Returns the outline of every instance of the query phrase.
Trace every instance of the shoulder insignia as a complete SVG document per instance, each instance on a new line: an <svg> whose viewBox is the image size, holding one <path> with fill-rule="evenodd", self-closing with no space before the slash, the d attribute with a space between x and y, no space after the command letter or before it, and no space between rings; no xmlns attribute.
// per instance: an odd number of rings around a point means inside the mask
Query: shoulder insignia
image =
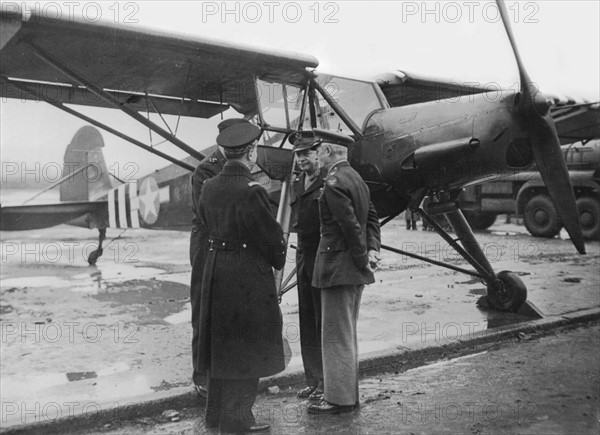
<svg viewBox="0 0 600 435"><path fill-rule="evenodd" d="M333 186L337 185L339 181L337 177L335 176L329 176L326 180L327 184L331 186Z"/></svg>
<svg viewBox="0 0 600 435"><path fill-rule="evenodd" d="M256 186L260 186L260 183L259 183L255 181L252 181L248 183L248 186L251 187Z"/></svg>

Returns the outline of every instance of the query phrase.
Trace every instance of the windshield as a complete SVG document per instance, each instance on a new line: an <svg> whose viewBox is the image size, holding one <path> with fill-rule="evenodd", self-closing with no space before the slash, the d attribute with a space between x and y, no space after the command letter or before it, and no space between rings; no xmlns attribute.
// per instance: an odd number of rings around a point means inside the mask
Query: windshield
<svg viewBox="0 0 600 435"><path fill-rule="evenodd" d="M327 75L319 75L316 80L333 101L339 105L340 107L356 125L360 132L367 116L375 110L383 108L383 105L377 94L374 83L370 82ZM346 134L351 134L352 132L330 105L324 98L320 98L318 106L318 117L321 128L339 131Z"/></svg>

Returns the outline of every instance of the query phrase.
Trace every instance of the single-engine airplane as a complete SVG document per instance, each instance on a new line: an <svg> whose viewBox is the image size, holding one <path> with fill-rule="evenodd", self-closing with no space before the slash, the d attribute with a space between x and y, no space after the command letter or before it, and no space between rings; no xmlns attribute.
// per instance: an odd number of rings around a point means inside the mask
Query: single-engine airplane
<svg viewBox="0 0 600 435"><path fill-rule="evenodd" d="M88 228L98 228L100 232L98 248L89 254L88 262L93 265L103 253L102 244L106 236L106 229L130 229L143 228L190 231L193 216L192 212L191 171L175 164L171 164L138 179L122 180L108 170L103 154L104 141L99 129L89 125L79 128L65 150L62 177L54 183L20 205L1 206L0 230L6 231L42 229L64 224ZM259 166L252 170L253 175L269 192L273 202L276 206L282 182L270 178ZM59 188L59 203L44 203L26 204L41 194L54 188ZM193 169L199 162L196 158L189 156L181 161ZM218 146L214 145L202 151L208 155ZM262 163L265 159L262 145L259 149Z"/></svg>
<svg viewBox="0 0 600 435"><path fill-rule="evenodd" d="M158 151L74 110L65 104L117 108L199 160L203 155L143 115L140 111L208 118L232 108L262 128L263 149L260 167L272 179L281 181L278 218L286 226L288 188L292 165L287 138L297 130L319 127L352 135L356 139L348 160L370 186L372 200L384 225L408 207L418 212L476 271L470 271L440 262L434 263L481 278L488 290L482 302L500 310L530 312L525 285L516 275L505 270L496 274L476 240L458 205L457 197L463 187L496 178L537 165L572 242L580 253L585 253L575 199L559 144L599 137L599 103L556 98L542 94L529 77L521 60L503 2L496 2L518 65L521 90L492 96L485 87L462 85L401 72L386 74L369 81L317 73L316 57L264 50L212 40L177 36L120 26L43 17L35 12L26 15L19 9L2 11L1 72L2 97L42 100L152 152ZM108 190L106 203L114 202L119 214L118 226L128 224L126 198L138 196L138 214L145 215L141 205L160 203L161 181L154 185L150 182ZM437 223L434 215L443 213L453 227L456 239ZM193 164L159 153L180 167L192 171ZM172 202L179 183L170 181L167 188ZM95 201L90 197L80 207L94 207ZM384 249L415 256L385 245ZM11 210L2 207L2 221ZM189 185L179 193L189 196ZM68 210L70 201L58 206ZM138 83L137 88L122 84Z"/></svg>

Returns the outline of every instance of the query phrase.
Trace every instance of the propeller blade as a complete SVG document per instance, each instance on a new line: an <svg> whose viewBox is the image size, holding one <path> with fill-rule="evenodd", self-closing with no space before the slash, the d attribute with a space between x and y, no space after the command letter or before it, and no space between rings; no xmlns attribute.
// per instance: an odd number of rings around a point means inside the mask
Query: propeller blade
<svg viewBox="0 0 600 435"><path fill-rule="evenodd" d="M520 56L518 48L514 36L507 11L503 0L497 0L496 2L508 37L517 63L520 79L520 90L523 96L531 96L531 90L529 86L531 82Z"/></svg>
<svg viewBox="0 0 600 435"><path fill-rule="evenodd" d="M585 254L585 246L579 220L579 215L574 194L565 160L561 150L556 131L551 118L548 114L546 117L532 119L529 124L534 132L531 138L531 146L535 162L558 213L574 245L579 253Z"/></svg>
<svg viewBox="0 0 600 435"><path fill-rule="evenodd" d="M520 56L512 30L508 14L503 0L496 0L497 5L517 63L521 82L520 93L515 100L518 108L518 114L521 119L521 125L525 126L529 131L530 142L535 162L565 228L578 252L585 255L585 248L574 194L566 164L561 151L560 144L554 123L549 113L550 104L529 77Z"/></svg>

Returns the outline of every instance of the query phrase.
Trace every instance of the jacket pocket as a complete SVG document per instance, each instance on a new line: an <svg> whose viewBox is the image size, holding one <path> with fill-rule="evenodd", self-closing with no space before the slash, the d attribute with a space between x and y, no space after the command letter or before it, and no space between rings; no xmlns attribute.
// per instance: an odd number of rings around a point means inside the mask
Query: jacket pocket
<svg viewBox="0 0 600 435"><path fill-rule="evenodd" d="M329 239L324 235L319 246L319 252L322 253L342 251L346 249L346 242L342 239Z"/></svg>
<svg viewBox="0 0 600 435"><path fill-rule="evenodd" d="M319 249L319 256L323 265L337 265L341 263L344 252L346 245L344 240L322 240Z"/></svg>

